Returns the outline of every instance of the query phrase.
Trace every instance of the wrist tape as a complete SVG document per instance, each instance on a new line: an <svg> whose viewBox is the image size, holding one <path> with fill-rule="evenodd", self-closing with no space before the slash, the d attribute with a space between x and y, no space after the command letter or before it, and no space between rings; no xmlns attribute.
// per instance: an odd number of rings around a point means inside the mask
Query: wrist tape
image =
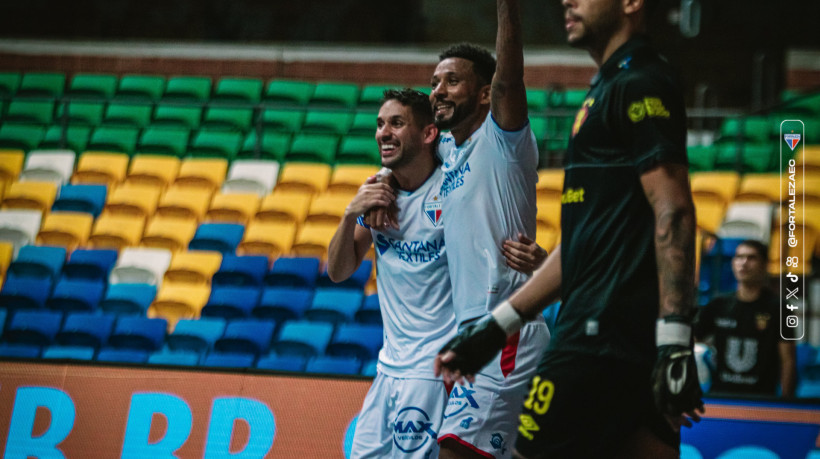
<svg viewBox="0 0 820 459"><path fill-rule="evenodd" d="M672 345L689 346L691 341L691 336L692 332L691 327L688 323L678 321L668 320L662 318L657 320L656 334L656 342L657 346Z"/></svg>
<svg viewBox="0 0 820 459"><path fill-rule="evenodd" d="M507 336L511 336L520 330L524 323L520 315L506 299L494 309L491 314L498 324L500 328L504 331Z"/></svg>

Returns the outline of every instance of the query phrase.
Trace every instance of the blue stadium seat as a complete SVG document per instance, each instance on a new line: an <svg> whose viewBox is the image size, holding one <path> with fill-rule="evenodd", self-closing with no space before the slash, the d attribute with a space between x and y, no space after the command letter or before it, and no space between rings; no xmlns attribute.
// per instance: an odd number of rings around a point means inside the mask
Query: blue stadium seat
<svg viewBox="0 0 820 459"><path fill-rule="evenodd" d="M219 318L201 318L199 319L182 319L178 321L173 331L166 339L167 347L173 351L192 351L202 355L213 349L214 344L224 333L226 326L226 320Z"/></svg>
<svg viewBox="0 0 820 459"><path fill-rule="evenodd" d="M100 214L105 204L107 193L107 188L105 185L91 184L75 184L77 185L66 184L61 187L59 195L52 205L52 211L68 211L88 213L93 215L96 219Z"/></svg>
<svg viewBox="0 0 820 459"><path fill-rule="evenodd" d="M326 269L317 282L317 287L326 287L349 288L363 290L371 275L373 267L371 260L365 259L353 274L347 279L338 283L332 281L329 277Z"/></svg>
<svg viewBox="0 0 820 459"><path fill-rule="evenodd" d="M157 350L161 347L164 341L167 328L167 321L162 318L152 318L128 316L124 316L117 319L114 330L109 338L109 343L110 347L121 349L132 349L150 352Z"/></svg>
<svg viewBox="0 0 820 459"><path fill-rule="evenodd" d="M253 309L252 313L255 317L262 318L269 318L281 323L288 320L300 319L311 305L313 294L313 290L301 287L268 287L263 290L261 299L258 305Z"/></svg>
<svg viewBox="0 0 820 459"><path fill-rule="evenodd" d="M221 353L242 354L249 354L254 356L254 360L260 355L267 353L270 348L275 328L275 323L271 321L267 321L252 319L239 319L228 323L223 336L215 342L214 347L216 351Z"/></svg>
<svg viewBox="0 0 820 459"><path fill-rule="evenodd" d="M254 360L254 356L250 354L235 354L214 352L207 355L202 362L201 366L208 367L244 368L249 368L253 367Z"/></svg>
<svg viewBox="0 0 820 459"><path fill-rule="evenodd" d="M7 270L9 275L18 278L48 278L54 280L61 271L66 259L66 249L62 247L38 246L28 245L20 248L18 254Z"/></svg>
<svg viewBox="0 0 820 459"><path fill-rule="evenodd" d="M367 324L381 325L383 324L379 302L378 294L373 294L365 297L362 307L359 311L356 312L355 317L356 322Z"/></svg>
<svg viewBox="0 0 820 459"><path fill-rule="evenodd" d="M83 346L74 346L52 345L44 349L41 357L44 359L64 359L88 361L93 360L95 352L94 348Z"/></svg>
<svg viewBox="0 0 820 459"><path fill-rule="evenodd" d="M96 310L103 296L105 285L104 281L94 280L76 279L62 278L57 283L51 296L45 303L48 308L65 312L74 311L91 311Z"/></svg>
<svg viewBox="0 0 820 459"><path fill-rule="evenodd" d="M72 279L83 279L107 281L109 275L117 260L118 252L112 249L77 249L72 252L68 261L64 266L62 272L64 277Z"/></svg>
<svg viewBox="0 0 820 459"><path fill-rule="evenodd" d="M147 362L149 354L148 352L144 350L121 348L104 348L99 351L96 360L102 362L109 362L128 363L143 364Z"/></svg>
<svg viewBox="0 0 820 459"><path fill-rule="evenodd" d="M90 347L94 349L98 349L107 343L113 328L115 316L104 314L98 314L83 312L71 313L66 316L65 321L60 331L56 336L56 342L61 345L68 346L75 346Z"/></svg>
<svg viewBox="0 0 820 459"><path fill-rule="evenodd" d="M41 351L41 347L36 345L18 344L0 343L0 357L15 358L29 358L31 359L40 357Z"/></svg>
<svg viewBox="0 0 820 459"><path fill-rule="evenodd" d="M35 308L43 308L52 288L52 280L47 278L15 278L10 276L6 280L0 292L0 306L12 309Z"/></svg>
<svg viewBox="0 0 820 459"><path fill-rule="evenodd" d="M560 300L548 306L543 310L542 314L544 317L549 330L553 330L558 313L560 309L561 304Z"/></svg>
<svg viewBox="0 0 820 459"><path fill-rule="evenodd" d="M325 353L332 356L342 356L355 357L362 361L365 361L377 358L378 354L383 342L383 330L381 326L377 325L352 323L348 324L340 324L337 328L336 332Z"/></svg>
<svg viewBox="0 0 820 459"><path fill-rule="evenodd" d="M157 292L156 286L147 284L111 284L99 306L103 311L112 313L125 315L130 314L145 315L149 307L156 296Z"/></svg>
<svg viewBox="0 0 820 459"><path fill-rule="evenodd" d="M224 254L219 270L213 276L212 281L212 285L217 286L251 286L262 287L264 277L268 269L268 258L260 255L242 255Z"/></svg>
<svg viewBox="0 0 820 459"><path fill-rule="evenodd" d="M377 365L378 361L374 359L366 362L363 365L360 374L364 376L375 377L377 373Z"/></svg>
<svg viewBox="0 0 820 459"><path fill-rule="evenodd" d="M59 312L43 310L34 311L28 310L17 311L12 317L9 325L3 336L3 341L13 344L25 344L43 347L52 344L59 329L63 318L63 314Z"/></svg>
<svg viewBox="0 0 820 459"><path fill-rule="evenodd" d="M341 374L345 375L358 375L362 364L359 359L351 357L343 357L321 356L308 361L305 370L306 373Z"/></svg>
<svg viewBox="0 0 820 459"><path fill-rule="evenodd" d="M152 353L149 357L147 363L159 365L184 366L196 366L199 364L200 356L198 353L191 351L171 351L163 350Z"/></svg>
<svg viewBox="0 0 820 459"><path fill-rule="evenodd" d="M237 246L241 241L244 234L244 226L240 224L224 223L204 223L199 226L193 238L190 242L188 248L191 250L208 250L221 252L224 255L235 253Z"/></svg>
<svg viewBox="0 0 820 459"><path fill-rule="evenodd" d="M227 319L231 319L249 317L252 310L258 304L261 292L260 288L253 286L222 286L214 285L211 291L210 297L208 301L201 311L201 315L205 317L219 317Z"/></svg>
<svg viewBox="0 0 820 459"><path fill-rule="evenodd" d="M318 258L306 257L280 257L275 260L271 269L265 278L265 283L270 286L282 286L314 288L317 280L320 262Z"/></svg>
<svg viewBox="0 0 820 459"><path fill-rule="evenodd" d="M308 358L324 354L326 348L330 341L334 328L332 324L320 322L296 321L289 321L283 325L278 338L272 345L272 351L279 355L296 355Z"/></svg>
<svg viewBox="0 0 820 459"><path fill-rule="evenodd" d="M336 324L344 322L352 322L357 311L361 308L364 296L362 290L356 290L332 288L317 288L313 300L311 307L305 312L305 318L309 320L318 321L326 321Z"/></svg>
<svg viewBox="0 0 820 459"><path fill-rule="evenodd" d="M272 354L267 356L260 358L256 365L257 368L261 369L294 372L303 372L307 363L307 358L295 355L287 355L281 356L274 354Z"/></svg>
<svg viewBox="0 0 820 459"><path fill-rule="evenodd" d="M6 320L8 316L8 311L6 308L0 307L0 338L2 338L3 331L5 330Z"/></svg>

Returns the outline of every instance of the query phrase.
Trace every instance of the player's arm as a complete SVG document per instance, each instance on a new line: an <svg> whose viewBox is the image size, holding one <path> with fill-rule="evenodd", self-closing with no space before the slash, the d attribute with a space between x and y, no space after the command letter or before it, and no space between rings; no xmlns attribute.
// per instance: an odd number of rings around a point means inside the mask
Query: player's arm
<svg viewBox="0 0 820 459"><path fill-rule="evenodd" d="M780 375L781 395L785 398L791 398L795 396L796 376L796 349L793 341L782 341L778 343L778 349L780 360Z"/></svg>
<svg viewBox="0 0 820 459"><path fill-rule="evenodd" d="M522 128L527 122L527 109L526 92L524 82L524 64L520 12L518 0L497 0L497 11L498 25L496 43L496 50L497 64L492 83L491 98L491 111L498 126L507 131L516 131Z"/></svg>
<svg viewBox="0 0 820 459"><path fill-rule="evenodd" d="M356 195L348 205L328 248L328 263L327 267L328 275L333 282L339 282L348 278L358 268L372 243L372 237L369 230L357 224L357 219L368 210L380 206L387 206L395 200L395 195L391 187L383 183L375 183L375 178L371 177L359 189Z"/></svg>
<svg viewBox="0 0 820 459"><path fill-rule="evenodd" d="M548 255L547 251L541 247L533 240L521 233L518 233L518 241L511 240L505 240L502 245L502 253L505 257L507 266L515 270L525 274L530 274L541 266Z"/></svg>

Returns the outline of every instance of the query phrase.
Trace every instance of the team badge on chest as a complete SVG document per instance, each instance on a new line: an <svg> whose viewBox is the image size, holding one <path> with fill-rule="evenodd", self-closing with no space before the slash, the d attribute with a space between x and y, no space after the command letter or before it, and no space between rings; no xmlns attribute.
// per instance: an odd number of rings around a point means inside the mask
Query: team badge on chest
<svg viewBox="0 0 820 459"><path fill-rule="evenodd" d="M424 213L432 223L434 227L438 225L441 220L442 212L442 201L437 195L433 197L433 201L425 202L423 204L423 209Z"/></svg>

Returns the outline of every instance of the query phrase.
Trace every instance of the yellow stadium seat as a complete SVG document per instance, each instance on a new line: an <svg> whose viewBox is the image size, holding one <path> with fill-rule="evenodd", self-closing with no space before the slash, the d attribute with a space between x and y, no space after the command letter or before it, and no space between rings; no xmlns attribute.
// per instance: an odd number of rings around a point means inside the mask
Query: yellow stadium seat
<svg viewBox="0 0 820 459"><path fill-rule="evenodd" d="M820 145L808 145L796 155L795 159L797 164L804 168L807 174L810 172L815 173L820 172Z"/></svg>
<svg viewBox="0 0 820 459"><path fill-rule="evenodd" d="M789 272L801 276L809 275L812 271L812 260L817 251L817 232L810 227L802 225L796 225L793 232L794 237L797 243L793 248L788 243L788 239L793 235L788 225L782 225L773 227L769 247L769 259L768 270L771 275L779 275L784 272ZM797 258L796 266L787 266L785 262L786 258ZM779 253L782 245L783 254Z"/></svg>
<svg viewBox="0 0 820 459"><path fill-rule="evenodd" d="M331 166L327 164L288 162L281 169L279 181L274 190L284 191L288 190L306 191L315 194L324 192L329 184L331 173Z"/></svg>
<svg viewBox="0 0 820 459"><path fill-rule="evenodd" d="M174 183L178 186L205 189L214 192L219 189L225 180L228 166L228 161L223 158L188 158L183 161L180 167L179 173Z"/></svg>
<svg viewBox="0 0 820 459"><path fill-rule="evenodd" d="M103 214L96 220L90 237L88 241L88 245L94 248L113 248L118 250L128 246L136 246L140 242L145 224L145 218L128 215L121 215Z"/></svg>
<svg viewBox="0 0 820 459"><path fill-rule="evenodd" d="M76 184L87 183L103 184L111 186L122 182L125 178L129 161L129 156L124 153L102 152L86 152L81 155L76 170L71 181Z"/></svg>
<svg viewBox="0 0 820 459"><path fill-rule="evenodd" d="M193 218L200 222L204 217L212 197L212 191L207 189L192 188L172 186L161 197L157 209L157 214L167 217Z"/></svg>
<svg viewBox="0 0 820 459"><path fill-rule="evenodd" d="M164 217L160 215L155 215L148 224L143 235L141 244L146 247L166 249L175 252L185 250L195 233L198 225L196 220L192 218L184 219L176 217Z"/></svg>
<svg viewBox="0 0 820 459"><path fill-rule="evenodd" d="M718 200L723 204L724 208L733 201L738 191L740 180L740 175L732 171L711 171L709 172L700 172L692 173L691 178L691 187L692 193L695 198Z"/></svg>
<svg viewBox="0 0 820 459"><path fill-rule="evenodd" d="M136 155L132 159L126 182L133 184L145 184L165 189L178 175L181 164L180 158L170 156Z"/></svg>
<svg viewBox="0 0 820 459"><path fill-rule="evenodd" d="M541 247L549 253L553 251L557 245L560 237L560 230L547 226L541 226L537 228L535 243Z"/></svg>
<svg viewBox="0 0 820 459"><path fill-rule="evenodd" d="M24 164L25 154L23 150L11 149L0 149L0 180L8 181L11 182L17 180Z"/></svg>
<svg viewBox="0 0 820 459"><path fill-rule="evenodd" d="M210 286L167 283L163 283L159 290L155 299L148 312L148 317L159 317L164 318L168 321L169 329L172 329L180 319L187 319L198 318L202 309L208 301L210 294Z"/></svg>
<svg viewBox="0 0 820 459"><path fill-rule="evenodd" d="M14 253L14 244L8 241L0 241L0 279L4 279L8 268L12 261Z"/></svg>
<svg viewBox="0 0 820 459"><path fill-rule="evenodd" d="M339 165L333 170L327 190L328 193L334 193L339 192L347 194L356 193L361 185L371 176L375 175L380 169L379 167L367 165Z"/></svg>
<svg viewBox="0 0 820 459"><path fill-rule="evenodd" d="M696 220L698 228L706 231L711 234L716 234L722 223L726 212L726 206L723 202L713 196L708 196L698 195L693 197L696 215Z"/></svg>
<svg viewBox="0 0 820 459"><path fill-rule="evenodd" d="M812 171L806 170L804 176L800 179L796 181L796 195L804 197L806 203L820 203L820 170L816 171ZM783 200L786 200L789 192L788 187L788 180L784 180L785 186Z"/></svg>
<svg viewBox="0 0 820 459"><path fill-rule="evenodd" d="M174 253L171 263L165 274L165 279L169 282L176 284L210 285L214 273L218 271L222 260L222 254L214 251L182 251Z"/></svg>
<svg viewBox="0 0 820 459"><path fill-rule="evenodd" d="M106 205L103 210L103 214L131 215L146 218L154 214L157 208L161 191L160 187L143 184L138 185L127 183L119 187L108 193Z"/></svg>
<svg viewBox="0 0 820 459"><path fill-rule="evenodd" d="M768 173L766 174L747 174L742 177L737 195L736 194L734 202L745 201L755 201L776 202L780 202L781 182L781 175L774 173Z"/></svg>
<svg viewBox="0 0 820 459"><path fill-rule="evenodd" d="M327 254L327 249L338 225L327 223L315 223L309 222L304 224L298 232L297 236L291 249L291 253L298 256L310 256L324 259Z"/></svg>
<svg viewBox="0 0 820 459"><path fill-rule="evenodd" d="M553 228L558 231L560 231L561 203L560 198L542 199L537 201L537 210L536 221L548 227Z"/></svg>
<svg viewBox="0 0 820 459"><path fill-rule="evenodd" d="M275 189L273 193L264 197L256 216L256 220L272 222L277 221L292 222L300 225L306 218L311 202L311 194L303 191L284 191Z"/></svg>
<svg viewBox="0 0 820 459"><path fill-rule="evenodd" d="M548 198L551 199L557 195L559 199L562 193L564 177L564 169L542 169L538 171L538 182L536 186L536 195L539 200Z"/></svg>
<svg viewBox="0 0 820 459"><path fill-rule="evenodd" d="M64 247L70 252L79 246L85 245L89 238L94 221L93 216L87 213L75 212L53 212L45 216L40 229L37 239L38 244L59 246Z"/></svg>
<svg viewBox="0 0 820 459"><path fill-rule="evenodd" d="M325 222L337 225L343 216L347 206L352 200L353 196L349 194L326 194L317 196L312 202L305 220L307 222L315 222L320 223Z"/></svg>
<svg viewBox="0 0 820 459"><path fill-rule="evenodd" d="M260 205L260 199L257 193L231 193L229 194L217 193L212 199L209 209L206 215L206 220L218 222L222 222L246 224L256 213Z"/></svg>
<svg viewBox="0 0 820 459"><path fill-rule="evenodd" d="M291 222L278 222L252 221L247 227L242 241L238 247L238 253L248 255L264 255L272 259L276 258L283 254L289 253L294 241L296 230L296 225Z"/></svg>
<svg viewBox="0 0 820 459"><path fill-rule="evenodd" d="M32 209L44 212L49 211L56 197L58 187L55 183L49 182L13 182L5 194L2 203L2 208L17 209Z"/></svg>

